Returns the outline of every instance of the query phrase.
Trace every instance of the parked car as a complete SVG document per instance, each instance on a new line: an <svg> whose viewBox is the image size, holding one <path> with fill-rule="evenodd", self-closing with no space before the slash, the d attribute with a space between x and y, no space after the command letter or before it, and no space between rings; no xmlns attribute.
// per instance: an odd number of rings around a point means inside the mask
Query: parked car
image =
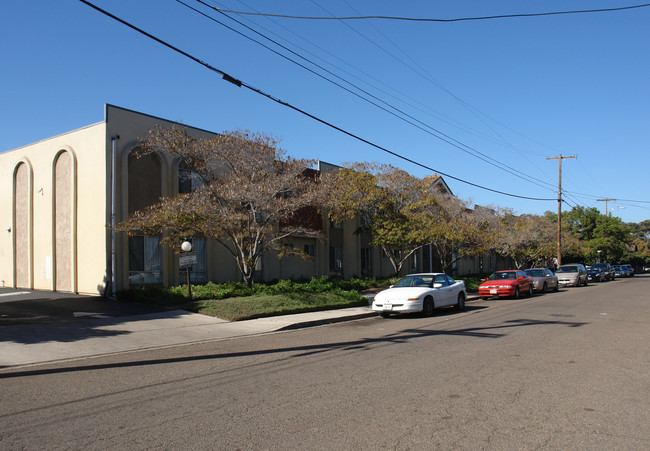
<svg viewBox="0 0 650 451"><path fill-rule="evenodd" d="M630 264L623 264L625 265L620 265L628 268L628 272L630 276L634 276L635 275L635 271L632 265Z"/></svg>
<svg viewBox="0 0 650 451"><path fill-rule="evenodd" d="M464 281L457 281L442 273L422 273L407 275L389 288L377 294L372 302L372 310L377 312L383 317L387 317L392 313L404 313L421 312L430 317L436 307L453 306L458 310L464 310L467 295Z"/></svg>
<svg viewBox="0 0 650 451"><path fill-rule="evenodd" d="M615 272L612 266L608 263L596 263L590 266L590 270L588 269L588 276L591 269L592 274L594 270L598 270L602 274L601 279L597 281L602 281L613 280L615 276ZM588 279L591 281L591 278Z"/></svg>
<svg viewBox="0 0 650 451"><path fill-rule="evenodd" d="M602 282L606 280L606 275L603 271L603 269L599 267L587 266L586 269L587 269L587 273L588 281L591 282Z"/></svg>
<svg viewBox="0 0 650 451"><path fill-rule="evenodd" d="M627 268L624 267L620 265L614 265L613 267L615 271L615 277L621 278L626 277L630 276L629 275Z"/></svg>
<svg viewBox="0 0 650 451"><path fill-rule="evenodd" d="M532 268L524 270L525 274L532 278L534 291L548 292L552 290L554 291L558 291L559 286L557 277L552 271L547 268Z"/></svg>
<svg viewBox="0 0 650 451"><path fill-rule="evenodd" d="M494 272L478 287L479 294L482 299L487 299L491 297L510 297L519 298L521 293L525 293L531 297L533 293L533 280L520 270L507 270Z"/></svg>
<svg viewBox="0 0 650 451"><path fill-rule="evenodd" d="M582 285L586 286L588 283L587 271L584 265L577 263L570 264L564 264L557 268L556 273L558 280L560 286L575 286L577 287Z"/></svg>

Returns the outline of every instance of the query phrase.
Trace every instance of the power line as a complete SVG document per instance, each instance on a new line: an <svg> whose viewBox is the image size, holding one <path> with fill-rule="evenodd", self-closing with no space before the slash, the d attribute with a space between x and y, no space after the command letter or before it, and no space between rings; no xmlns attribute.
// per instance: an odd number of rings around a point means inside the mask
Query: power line
<svg viewBox="0 0 650 451"><path fill-rule="evenodd" d="M117 21L137 32L188 58L212 71L221 75L223 79L239 87L244 87L277 103L293 110L322 124L327 126L363 143L417 166L432 172L436 173L465 184L481 189L506 196L530 200L543 201L551 201L556 199L550 198L538 198L513 194L486 187L451 175L443 172L383 147L357 135L322 119L310 113L258 89L240 80L186 52L99 7L86 0L78 0L81 2L112 19Z"/></svg>
<svg viewBox="0 0 650 451"><path fill-rule="evenodd" d="M251 15L292 19L311 20L358 20L373 19L424 22L433 22L446 23L466 21L491 20L496 19L519 18L535 17L559 15L611 12L648 7L650 3L622 7L584 10L555 11L551 12L535 13L508 14L487 16L467 17L445 19L433 18L422 18L391 16L376 15L356 16L329 17L321 16L305 16L263 13L240 11L219 9L224 12L246 15Z"/></svg>
<svg viewBox="0 0 650 451"><path fill-rule="evenodd" d="M504 162L495 160L491 157L427 124L406 112L383 100L353 83L343 78L272 39L222 12L216 7L207 4L202 0L195 0L196 2L216 11L256 34L309 63L353 87L362 93L385 105L384 107L355 92L277 51L229 26L180 0L176 0L176 2L199 14L260 45L268 50L319 77L401 120L478 159L496 168L535 185L546 189L550 189L551 184L545 181L519 171Z"/></svg>

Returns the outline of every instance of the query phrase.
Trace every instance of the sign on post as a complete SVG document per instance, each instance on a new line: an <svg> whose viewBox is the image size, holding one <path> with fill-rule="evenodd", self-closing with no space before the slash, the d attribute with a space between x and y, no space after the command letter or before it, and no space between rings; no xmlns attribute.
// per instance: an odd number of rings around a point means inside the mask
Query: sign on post
<svg viewBox="0 0 650 451"><path fill-rule="evenodd" d="M192 252L184 252L180 254L180 268L185 268L190 267L193 265L197 264L197 257L196 253Z"/></svg>

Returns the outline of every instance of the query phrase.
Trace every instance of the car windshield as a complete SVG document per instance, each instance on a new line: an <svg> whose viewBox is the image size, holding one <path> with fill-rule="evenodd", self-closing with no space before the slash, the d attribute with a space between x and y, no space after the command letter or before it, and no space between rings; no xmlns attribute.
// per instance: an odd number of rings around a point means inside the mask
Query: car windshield
<svg viewBox="0 0 650 451"><path fill-rule="evenodd" d="M411 275L403 278L393 285L393 287L431 287L433 280L433 276L429 275Z"/></svg>
<svg viewBox="0 0 650 451"><path fill-rule="evenodd" d="M559 273L573 273L578 272L578 268L575 266L562 266L558 268L556 272Z"/></svg>
<svg viewBox="0 0 650 451"><path fill-rule="evenodd" d="M532 277L545 277L545 273L544 270L540 269L535 269L533 270L531 269L523 271L526 273L526 274Z"/></svg>
<svg viewBox="0 0 650 451"><path fill-rule="evenodd" d="M517 272L515 271L508 271L504 272L500 272L494 273L487 279L492 280L500 280L513 279L517 279Z"/></svg>

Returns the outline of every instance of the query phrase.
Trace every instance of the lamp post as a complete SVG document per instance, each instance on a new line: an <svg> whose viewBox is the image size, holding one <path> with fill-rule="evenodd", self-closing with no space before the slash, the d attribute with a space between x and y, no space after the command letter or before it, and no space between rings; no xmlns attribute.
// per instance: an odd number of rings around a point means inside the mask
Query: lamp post
<svg viewBox="0 0 650 451"><path fill-rule="evenodd" d="M598 263L602 262L601 261L600 258L601 250L597 250L598 256Z"/></svg>
<svg viewBox="0 0 650 451"><path fill-rule="evenodd" d="M616 206L618 207L611 208L610 211L609 215L611 218L612 214L611 212L615 211L617 209L624 209L627 207L623 206Z"/></svg>
<svg viewBox="0 0 650 451"><path fill-rule="evenodd" d="M189 264L185 264L187 279L188 298L191 302L192 297L190 281L190 268ZM192 249L192 244L188 241L184 241L181 245L181 250L184 252L190 252Z"/></svg>

